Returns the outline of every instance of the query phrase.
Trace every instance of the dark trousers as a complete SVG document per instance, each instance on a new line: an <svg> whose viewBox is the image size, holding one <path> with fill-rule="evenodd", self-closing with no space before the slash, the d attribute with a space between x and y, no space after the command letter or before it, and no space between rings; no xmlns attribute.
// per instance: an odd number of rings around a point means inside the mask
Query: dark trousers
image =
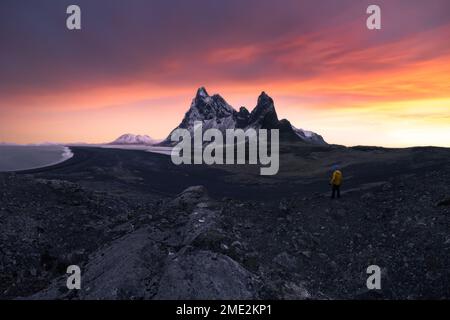
<svg viewBox="0 0 450 320"><path fill-rule="evenodd" d="M337 198L340 198L340 185L332 185L332 194L331 198L334 199L337 192Z"/></svg>

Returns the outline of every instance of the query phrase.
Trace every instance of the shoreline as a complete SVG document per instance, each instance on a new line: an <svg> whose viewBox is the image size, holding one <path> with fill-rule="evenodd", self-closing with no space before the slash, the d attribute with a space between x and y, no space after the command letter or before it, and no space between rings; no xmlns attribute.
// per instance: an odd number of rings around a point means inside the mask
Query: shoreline
<svg viewBox="0 0 450 320"><path fill-rule="evenodd" d="M75 154L74 153L70 147L61 145L62 149L62 153L59 160L46 164L35 166L29 167L10 170L0 170L0 173L14 173L26 171L35 170L56 166L65 162L73 158Z"/></svg>

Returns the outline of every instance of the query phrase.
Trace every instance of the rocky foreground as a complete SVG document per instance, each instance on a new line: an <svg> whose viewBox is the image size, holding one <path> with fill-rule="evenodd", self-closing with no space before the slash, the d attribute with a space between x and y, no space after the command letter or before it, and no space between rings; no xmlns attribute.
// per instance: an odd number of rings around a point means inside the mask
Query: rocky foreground
<svg viewBox="0 0 450 320"><path fill-rule="evenodd" d="M0 174L0 298L63 299L431 299L450 299L450 202L449 195L450 168L446 166L439 170L397 176L388 180L345 191L341 200L330 200L328 194L316 193L310 196L283 199L279 201L246 201L227 198L213 200L203 186L192 186L173 199L150 194L134 197L96 191L68 181L37 178L31 175ZM366 287L366 269L371 263L382 267L382 291L368 291ZM66 267L72 264L80 265L82 272L82 290L69 291L66 287Z"/></svg>

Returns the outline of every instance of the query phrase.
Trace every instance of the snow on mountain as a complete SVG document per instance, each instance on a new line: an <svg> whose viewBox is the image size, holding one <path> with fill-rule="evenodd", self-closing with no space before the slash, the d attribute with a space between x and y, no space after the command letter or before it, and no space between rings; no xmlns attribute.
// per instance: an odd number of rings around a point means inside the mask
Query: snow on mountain
<svg viewBox="0 0 450 320"><path fill-rule="evenodd" d="M109 144L120 145L152 145L156 143L157 142L147 135L124 134Z"/></svg>
<svg viewBox="0 0 450 320"><path fill-rule="evenodd" d="M311 131L296 128L292 126L293 129L296 134L303 140L310 143L320 145L327 145L327 144L321 135L318 134Z"/></svg>
<svg viewBox="0 0 450 320"><path fill-rule="evenodd" d="M224 130L235 126L235 120L234 116L236 111L219 95L209 96L204 87L198 89L196 96L193 100L190 108L178 128L185 128L183 129L193 130L194 122L197 121L203 121L203 129L215 128Z"/></svg>
<svg viewBox="0 0 450 320"><path fill-rule="evenodd" d="M227 129L232 129L241 128L245 130L249 128L260 129L280 129L280 138L285 140L302 141L309 144L320 145L328 145L321 136L313 132L295 128L289 121L285 119L279 120L275 108L273 99L264 92L259 96L256 107L250 112L243 106L237 111L224 100L221 96L217 94L210 96L204 87L200 87L198 91L183 119L179 126L173 130L180 128L187 129L192 133L194 129L194 122L201 121L202 125L204 131L211 128L217 129L223 132ZM170 138L171 134L159 144L168 146L173 144Z"/></svg>

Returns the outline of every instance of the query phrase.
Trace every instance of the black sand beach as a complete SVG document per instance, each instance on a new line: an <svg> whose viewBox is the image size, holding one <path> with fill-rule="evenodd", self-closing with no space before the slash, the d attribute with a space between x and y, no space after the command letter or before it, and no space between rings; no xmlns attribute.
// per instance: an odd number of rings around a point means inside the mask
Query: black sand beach
<svg viewBox="0 0 450 320"><path fill-rule="evenodd" d="M308 147L287 145L282 149L280 171L276 176L259 176L259 166L250 165L242 166L218 165L214 166L200 165L174 165L171 161L170 156L137 150L109 149L90 147L69 147L75 155L70 159L57 165L31 170L21 171L17 174L32 174L37 177L47 179L61 179L107 190L122 193L129 191L175 196L188 187L194 185L204 185L215 198L229 197L240 199L276 201L284 197L305 196L328 191L328 182L332 164L339 163L345 168L347 190L385 181L393 177L410 173L415 174L441 168L446 165L450 155L450 149L432 147L401 149L367 148L361 147L352 148L332 147ZM303 162L294 160L302 157ZM302 166L305 161L307 165Z"/></svg>

